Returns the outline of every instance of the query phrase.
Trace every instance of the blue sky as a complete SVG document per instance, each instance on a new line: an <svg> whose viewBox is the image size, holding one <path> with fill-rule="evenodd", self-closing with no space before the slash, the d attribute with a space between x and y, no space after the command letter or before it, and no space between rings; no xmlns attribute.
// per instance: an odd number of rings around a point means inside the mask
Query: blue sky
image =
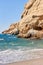
<svg viewBox="0 0 43 65"><path fill-rule="evenodd" d="M24 10L24 6L27 1L28 0L0 0L0 32L1 32L9 27L9 25L19 20L22 12Z"/></svg>

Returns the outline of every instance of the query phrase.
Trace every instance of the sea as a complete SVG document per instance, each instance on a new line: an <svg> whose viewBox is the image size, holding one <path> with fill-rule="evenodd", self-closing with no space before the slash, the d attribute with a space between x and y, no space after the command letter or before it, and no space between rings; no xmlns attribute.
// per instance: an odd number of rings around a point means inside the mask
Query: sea
<svg viewBox="0 0 43 65"><path fill-rule="evenodd" d="M38 58L43 58L43 40L33 40L21 38L17 38L17 36L8 34L0 34L0 65L2 65L15 62L24 61Z"/></svg>

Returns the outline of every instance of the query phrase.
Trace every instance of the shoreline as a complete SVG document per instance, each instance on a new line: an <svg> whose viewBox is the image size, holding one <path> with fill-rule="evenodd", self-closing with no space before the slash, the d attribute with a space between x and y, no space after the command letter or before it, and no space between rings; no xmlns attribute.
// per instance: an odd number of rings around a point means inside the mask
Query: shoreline
<svg viewBox="0 0 43 65"><path fill-rule="evenodd" d="M11 63L5 65L43 65L43 58L37 58L39 59L35 59L24 61L12 63L10 64Z"/></svg>

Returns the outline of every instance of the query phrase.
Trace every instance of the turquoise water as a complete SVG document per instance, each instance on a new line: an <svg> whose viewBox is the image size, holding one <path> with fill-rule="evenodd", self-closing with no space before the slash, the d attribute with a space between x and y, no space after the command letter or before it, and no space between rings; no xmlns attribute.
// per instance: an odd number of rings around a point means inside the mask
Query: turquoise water
<svg viewBox="0 0 43 65"><path fill-rule="evenodd" d="M36 48L43 48L43 40L31 40L25 39L21 38L23 39L19 38L15 37L17 36L11 35L0 34L0 50L10 49L8 48L13 49L17 49L19 47L23 47Z"/></svg>
<svg viewBox="0 0 43 65"><path fill-rule="evenodd" d="M17 38L16 36L12 35L0 34L0 63L2 63L2 64L16 62L26 60L30 60L31 59L43 57L43 51L42 53L43 49L43 40L32 40L21 38Z"/></svg>

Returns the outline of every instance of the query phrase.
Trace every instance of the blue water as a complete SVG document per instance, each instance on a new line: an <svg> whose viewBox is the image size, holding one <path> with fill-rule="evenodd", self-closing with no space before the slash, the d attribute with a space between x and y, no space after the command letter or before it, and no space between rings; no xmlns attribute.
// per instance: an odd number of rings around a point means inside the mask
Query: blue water
<svg viewBox="0 0 43 65"><path fill-rule="evenodd" d="M5 64L5 63L9 63L21 61L28 60L32 59L37 58L43 57L43 51L42 53L43 49L43 40L32 40L21 38L17 38L17 37L13 35L1 34L0 35L0 63Z"/></svg>

